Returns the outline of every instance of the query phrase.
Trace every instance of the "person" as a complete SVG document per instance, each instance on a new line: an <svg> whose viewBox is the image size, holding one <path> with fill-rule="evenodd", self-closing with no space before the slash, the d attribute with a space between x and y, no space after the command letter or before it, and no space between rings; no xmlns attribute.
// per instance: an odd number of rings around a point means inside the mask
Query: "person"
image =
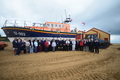
<svg viewBox="0 0 120 80"><path fill-rule="evenodd" d="M70 42L67 38L66 42L65 46L66 44L66 50L69 51L69 48Z"/></svg>
<svg viewBox="0 0 120 80"><path fill-rule="evenodd" d="M89 42L87 38L86 41L85 45L86 51L89 51Z"/></svg>
<svg viewBox="0 0 120 80"><path fill-rule="evenodd" d="M69 39L70 44L69 45L69 49L71 52L72 48L72 41L73 40Z"/></svg>
<svg viewBox="0 0 120 80"><path fill-rule="evenodd" d="M17 38L15 38L12 43L13 48L14 52L14 54L16 54L17 48L17 42L18 42Z"/></svg>
<svg viewBox="0 0 120 80"><path fill-rule="evenodd" d="M82 39L79 43L80 47L80 51L83 51L84 43L84 41Z"/></svg>
<svg viewBox="0 0 120 80"><path fill-rule="evenodd" d="M48 47L48 51L51 51L52 50L51 41L52 40L48 40L49 46Z"/></svg>
<svg viewBox="0 0 120 80"><path fill-rule="evenodd" d="M45 50L44 48L45 52L49 52L48 51L49 44L47 39L44 43L44 46Z"/></svg>
<svg viewBox="0 0 120 80"><path fill-rule="evenodd" d="M21 44L21 39L18 39L17 46L17 50L15 55L17 56L20 55L21 51L22 43Z"/></svg>
<svg viewBox="0 0 120 80"><path fill-rule="evenodd" d="M85 39L83 40L84 44L83 51L86 51L86 40Z"/></svg>
<svg viewBox="0 0 120 80"><path fill-rule="evenodd" d="M42 52L41 40L40 38L38 44L39 44L38 47L38 52Z"/></svg>
<svg viewBox="0 0 120 80"><path fill-rule="evenodd" d="M90 53L91 51L91 40L89 38L87 43L88 47Z"/></svg>
<svg viewBox="0 0 120 80"><path fill-rule="evenodd" d="M26 50L25 52L26 45L25 47L25 43L23 39L21 42L21 53L24 53L25 54Z"/></svg>
<svg viewBox="0 0 120 80"><path fill-rule="evenodd" d="M62 50L65 51L66 51L66 40L64 38L62 41Z"/></svg>
<svg viewBox="0 0 120 80"><path fill-rule="evenodd" d="M25 43L26 45L26 53L29 53L30 51L30 43L28 39Z"/></svg>
<svg viewBox="0 0 120 80"><path fill-rule="evenodd" d="M63 50L63 43L62 45L63 42L60 38L59 45L59 50Z"/></svg>
<svg viewBox="0 0 120 80"><path fill-rule="evenodd" d="M76 50L79 51L80 49L79 48L79 44L80 40L78 39L76 39Z"/></svg>
<svg viewBox="0 0 120 80"><path fill-rule="evenodd" d="M89 51L88 42L88 40L86 39L84 39L84 51Z"/></svg>
<svg viewBox="0 0 120 80"><path fill-rule="evenodd" d="M45 47L44 46L45 41L43 37L41 41L42 50L43 52Z"/></svg>
<svg viewBox="0 0 120 80"><path fill-rule="evenodd" d="M32 38L29 42L30 42L30 53L33 53L34 46Z"/></svg>
<svg viewBox="0 0 120 80"><path fill-rule="evenodd" d="M54 39L51 46L52 46L52 51L54 52L55 51L56 43Z"/></svg>
<svg viewBox="0 0 120 80"><path fill-rule="evenodd" d="M75 40L72 40L72 51L74 51L75 50L76 42Z"/></svg>
<svg viewBox="0 0 120 80"><path fill-rule="evenodd" d="M100 43L98 40L95 40L94 44L95 48L95 53L97 53L98 55L99 51Z"/></svg>
<svg viewBox="0 0 120 80"><path fill-rule="evenodd" d="M38 51L38 41L36 39L34 42L34 52L37 53Z"/></svg>
<svg viewBox="0 0 120 80"><path fill-rule="evenodd" d="M89 47L90 45L90 52L94 52L94 40L92 38L90 41Z"/></svg>
<svg viewBox="0 0 120 80"><path fill-rule="evenodd" d="M59 44L59 39L58 38L55 40L56 44L56 50L58 50Z"/></svg>

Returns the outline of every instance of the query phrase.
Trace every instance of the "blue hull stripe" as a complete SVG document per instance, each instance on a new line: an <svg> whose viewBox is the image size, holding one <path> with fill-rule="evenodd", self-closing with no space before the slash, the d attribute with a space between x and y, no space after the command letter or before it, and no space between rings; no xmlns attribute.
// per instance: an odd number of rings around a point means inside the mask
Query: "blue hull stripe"
<svg viewBox="0 0 120 80"><path fill-rule="evenodd" d="M17 27L4 27L2 28L7 36L8 37L58 37L71 38L75 38L76 37L76 33L60 32L49 31L39 30L35 30L27 28Z"/></svg>

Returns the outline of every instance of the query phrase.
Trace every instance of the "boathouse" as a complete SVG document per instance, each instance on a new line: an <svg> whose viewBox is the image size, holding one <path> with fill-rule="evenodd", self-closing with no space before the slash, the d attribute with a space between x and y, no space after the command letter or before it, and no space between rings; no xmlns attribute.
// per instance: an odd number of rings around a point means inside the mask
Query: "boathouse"
<svg viewBox="0 0 120 80"><path fill-rule="evenodd" d="M85 39L83 38L92 39L90 38L94 39L98 39L105 40L109 42L110 42L110 34L106 32L96 28L93 28L89 30L85 32L86 31L78 31L78 36L77 34L76 39Z"/></svg>

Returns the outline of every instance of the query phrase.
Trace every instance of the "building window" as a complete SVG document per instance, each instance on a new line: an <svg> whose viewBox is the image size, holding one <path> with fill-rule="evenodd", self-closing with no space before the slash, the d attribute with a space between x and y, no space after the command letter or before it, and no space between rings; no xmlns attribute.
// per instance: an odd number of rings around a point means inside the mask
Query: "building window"
<svg viewBox="0 0 120 80"><path fill-rule="evenodd" d="M98 39L98 35L96 34L87 34L86 37L88 39Z"/></svg>

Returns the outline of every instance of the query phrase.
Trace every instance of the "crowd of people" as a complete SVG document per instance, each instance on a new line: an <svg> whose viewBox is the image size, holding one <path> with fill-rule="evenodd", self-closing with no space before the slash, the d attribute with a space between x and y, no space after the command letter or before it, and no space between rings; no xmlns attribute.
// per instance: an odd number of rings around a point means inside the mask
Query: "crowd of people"
<svg viewBox="0 0 120 80"><path fill-rule="evenodd" d="M85 51L94 52L98 54L99 52L100 43L98 39L95 40L91 39L85 39L81 40L77 39L79 40L71 39L59 39L61 40L57 39L50 39L52 40L48 39L36 39L38 38L32 39L27 39L15 38L12 43L13 44L14 54L18 56L19 55L22 53L36 53L44 51L45 52L54 51L52 52L59 51Z"/></svg>

